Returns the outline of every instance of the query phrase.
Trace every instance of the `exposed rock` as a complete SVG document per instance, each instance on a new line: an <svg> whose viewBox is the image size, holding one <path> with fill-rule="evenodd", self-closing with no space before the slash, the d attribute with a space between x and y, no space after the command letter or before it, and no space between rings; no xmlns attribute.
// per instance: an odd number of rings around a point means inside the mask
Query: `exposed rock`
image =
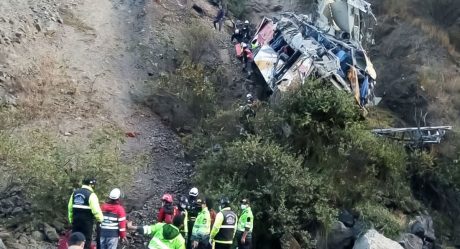
<svg viewBox="0 0 460 249"><path fill-rule="evenodd" d="M352 229L344 225L345 224L339 221L334 224L333 225L328 237L327 238L327 244L328 248L333 249L341 249L348 248L353 243L354 239L354 235Z"/></svg>
<svg viewBox="0 0 460 249"><path fill-rule="evenodd" d="M61 232L65 230L65 225L63 223L56 220L54 221L53 221L51 225L59 232Z"/></svg>
<svg viewBox="0 0 460 249"><path fill-rule="evenodd" d="M12 237L11 233L3 231L4 232L0 232L0 239L3 239L4 240L12 238Z"/></svg>
<svg viewBox="0 0 460 249"><path fill-rule="evenodd" d="M31 236L34 240L39 241L43 241L45 239L45 235L39 231L35 231L33 232L32 232Z"/></svg>
<svg viewBox="0 0 460 249"><path fill-rule="evenodd" d="M29 240L26 235L21 235L18 240L19 243L23 245L29 244Z"/></svg>
<svg viewBox="0 0 460 249"><path fill-rule="evenodd" d="M435 233L433 225L433 221L431 217L427 215L416 216L415 220L410 223L410 233L414 234L421 238L431 242L433 242L436 240Z"/></svg>
<svg viewBox="0 0 460 249"><path fill-rule="evenodd" d="M27 249L27 247L18 243L14 242L9 243L9 242L7 243L8 247L6 248L11 249Z"/></svg>
<svg viewBox="0 0 460 249"><path fill-rule="evenodd" d="M272 7L272 11L277 12L283 10L283 6L281 5L276 5Z"/></svg>
<svg viewBox="0 0 460 249"><path fill-rule="evenodd" d="M282 249L301 249L301 247L299 243L297 241L291 234L287 233L281 237L281 245Z"/></svg>
<svg viewBox="0 0 460 249"><path fill-rule="evenodd" d="M7 249L5 245L2 240L1 238L0 240L0 249Z"/></svg>
<svg viewBox="0 0 460 249"><path fill-rule="evenodd" d="M387 238L379 233L375 230L371 230L367 231L365 235L358 239L353 247L353 249L404 249L401 245L396 242L392 240Z"/></svg>
<svg viewBox="0 0 460 249"><path fill-rule="evenodd" d="M44 232L46 236L47 239L53 242L57 242L59 240L59 236L57 232L56 233L56 229L45 223L44 224Z"/></svg>
<svg viewBox="0 0 460 249"><path fill-rule="evenodd" d="M399 243L406 249L423 249L423 240L417 236L413 234L404 234L401 239Z"/></svg>
<svg viewBox="0 0 460 249"><path fill-rule="evenodd" d="M338 217L339 221L341 221L345 226L349 227L353 227L355 223L355 218L349 211L345 210L341 210Z"/></svg>
<svg viewBox="0 0 460 249"><path fill-rule="evenodd" d="M41 32L42 30L42 28L40 24L39 23L35 23L34 26L38 32Z"/></svg>

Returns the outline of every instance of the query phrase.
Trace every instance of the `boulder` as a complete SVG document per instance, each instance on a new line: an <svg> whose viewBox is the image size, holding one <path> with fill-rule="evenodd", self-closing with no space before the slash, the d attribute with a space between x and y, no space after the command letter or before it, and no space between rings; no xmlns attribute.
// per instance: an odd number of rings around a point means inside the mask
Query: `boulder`
<svg viewBox="0 0 460 249"><path fill-rule="evenodd" d="M430 215L422 215L421 216L417 216L414 221L410 222L410 233L414 234L418 236L422 239L424 239L428 241L433 242L436 240L435 233L433 225L433 221Z"/></svg>
<svg viewBox="0 0 460 249"><path fill-rule="evenodd" d="M31 236L34 240L39 241L43 241L45 239L45 235L39 231L35 231L33 232L32 232Z"/></svg>
<svg viewBox="0 0 460 249"><path fill-rule="evenodd" d="M284 249L301 249L301 247L299 243L297 241L290 233L287 233L282 236L280 242L281 240L281 248Z"/></svg>
<svg viewBox="0 0 460 249"><path fill-rule="evenodd" d="M406 249L423 249L423 240L419 237L413 234L411 234L407 233L402 236L399 243Z"/></svg>
<svg viewBox="0 0 460 249"><path fill-rule="evenodd" d="M392 240L387 238L379 233L375 230L371 230L367 231L366 234L361 237L356 241L354 247L353 245L353 249L404 249L400 244L395 241Z"/></svg>
<svg viewBox="0 0 460 249"><path fill-rule="evenodd" d="M56 229L45 223L44 224L44 228L43 226L44 232L45 234L47 239L52 242L56 242L59 241L59 236L57 232L56 233Z"/></svg>
<svg viewBox="0 0 460 249"><path fill-rule="evenodd" d="M354 234L351 228L348 227L343 223L339 221L335 223L334 223L328 237L327 238L327 247L331 249L341 249L348 248L353 244L354 238Z"/></svg>
<svg viewBox="0 0 460 249"><path fill-rule="evenodd" d="M0 240L0 249L7 249L5 245L2 240L1 238Z"/></svg>
<svg viewBox="0 0 460 249"><path fill-rule="evenodd" d="M355 223L355 217L347 210L341 210L338 217L339 221L341 221L345 226L349 227L353 227Z"/></svg>
<svg viewBox="0 0 460 249"><path fill-rule="evenodd" d="M51 225L58 231L56 232L60 232L59 233L64 231L65 230L65 226L64 223L60 222L61 221L54 220Z"/></svg>

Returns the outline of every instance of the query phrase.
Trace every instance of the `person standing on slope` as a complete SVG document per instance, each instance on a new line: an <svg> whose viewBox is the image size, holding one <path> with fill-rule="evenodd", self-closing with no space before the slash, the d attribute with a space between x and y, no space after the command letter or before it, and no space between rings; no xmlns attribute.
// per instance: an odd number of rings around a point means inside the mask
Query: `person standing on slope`
<svg viewBox="0 0 460 249"><path fill-rule="evenodd" d="M190 189L188 199L188 204L189 204L187 208L188 216L188 220L187 222L188 226L187 231L188 229L187 248L190 249L191 247L191 232L195 221L201 207L201 205L197 204L197 197L199 193L198 188L194 187Z"/></svg>
<svg viewBox="0 0 460 249"><path fill-rule="evenodd" d="M187 209L188 205L188 200L186 196L181 196L179 200L179 203L177 207L178 211L179 211L178 214L179 215L183 216L184 220L184 223L181 229L181 233L184 238L188 238L188 213Z"/></svg>
<svg viewBox="0 0 460 249"><path fill-rule="evenodd" d="M213 249L232 249L233 239L235 235L237 226L237 220L238 220L237 216L231 209L230 204L230 200L226 197L222 197L220 201L220 205L221 209L219 213L217 214L215 222L213 228L211 232L210 239L213 245Z"/></svg>
<svg viewBox="0 0 460 249"><path fill-rule="evenodd" d="M177 208L173 204L173 199L172 195L166 193L162 196L161 200L162 202L162 206L159 211L157 217L157 221L159 222L163 222L168 224L172 224L172 223L174 216L178 214L178 212Z"/></svg>
<svg viewBox="0 0 460 249"><path fill-rule="evenodd" d="M103 204L101 208L104 216L104 219L100 227L100 241L101 249L116 249L120 238L123 242L127 242L126 233L126 213L124 207L121 205L120 200L121 193L120 189L116 188L110 192L109 197L109 201Z"/></svg>
<svg viewBox="0 0 460 249"><path fill-rule="evenodd" d="M173 224L159 223L154 225L146 226L133 226L132 222L128 222L128 229L135 230L139 233L146 235L153 236L148 246L149 249L185 249L185 240L180 232L181 227L184 221L182 216L178 215L173 218Z"/></svg>
<svg viewBox="0 0 460 249"><path fill-rule="evenodd" d="M208 249L209 245L209 240L211 223L211 219L210 214L206 205L206 202L201 199L197 199L196 203L200 205L201 207L194 223L192 230L191 238L192 244L192 249Z"/></svg>
<svg viewBox="0 0 460 249"><path fill-rule="evenodd" d="M85 249L90 249L92 238L94 219L98 222L103 222L103 214L99 204L99 200L97 196L94 192L94 190L96 183L96 179L92 178L86 178L83 180L83 184L81 188L75 190L71 196L68 205L68 218L71 225L72 223L72 232L80 232L85 235L86 241L85 245Z"/></svg>
<svg viewBox="0 0 460 249"><path fill-rule="evenodd" d="M238 248L241 249L251 249L252 247L252 235L254 218L249 202L249 200L245 198L241 200L240 207L242 212L239 219L238 223L236 236L238 244Z"/></svg>

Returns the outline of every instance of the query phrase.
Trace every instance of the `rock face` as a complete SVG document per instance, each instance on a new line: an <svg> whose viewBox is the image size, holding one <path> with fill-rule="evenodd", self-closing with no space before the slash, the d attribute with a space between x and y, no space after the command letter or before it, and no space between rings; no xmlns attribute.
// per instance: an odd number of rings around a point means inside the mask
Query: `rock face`
<svg viewBox="0 0 460 249"><path fill-rule="evenodd" d="M55 229L49 225L45 223L44 226L44 232L46 236L46 238L52 242L57 242L59 240L59 236Z"/></svg>
<svg viewBox="0 0 460 249"><path fill-rule="evenodd" d="M423 249L423 240L417 236L413 234L404 234L401 239L399 243L406 249Z"/></svg>
<svg viewBox="0 0 460 249"><path fill-rule="evenodd" d="M357 240L353 248L354 249L404 249L401 245L394 241L385 237L377 232L376 230L369 230L366 234Z"/></svg>
<svg viewBox="0 0 460 249"><path fill-rule="evenodd" d="M329 237L328 235L327 247L331 249L343 249L348 248L353 244L354 238L354 234L351 228L348 227L343 223L339 221L334 224L332 228Z"/></svg>
<svg viewBox="0 0 460 249"><path fill-rule="evenodd" d="M431 217L428 215L423 215L415 217L415 221L411 222L410 231L411 233L416 235L422 239L424 239L430 242L434 242L436 240L435 233L433 225L433 221Z"/></svg>
<svg viewBox="0 0 460 249"><path fill-rule="evenodd" d="M7 249L5 245L1 239L0 240L0 249Z"/></svg>

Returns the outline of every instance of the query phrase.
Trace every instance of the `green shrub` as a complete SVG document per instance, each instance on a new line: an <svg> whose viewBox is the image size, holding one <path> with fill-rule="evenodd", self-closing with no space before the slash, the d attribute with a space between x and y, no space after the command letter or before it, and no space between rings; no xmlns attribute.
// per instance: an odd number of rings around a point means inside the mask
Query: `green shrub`
<svg viewBox="0 0 460 249"><path fill-rule="evenodd" d="M381 205L366 202L357 206L356 209L360 212L361 218L369 227L369 228L373 228L381 232L386 236L395 239L397 238L404 228L406 221L402 218L400 218Z"/></svg>
<svg viewBox="0 0 460 249"><path fill-rule="evenodd" d="M19 185L33 205L34 214L41 214L43 216L33 215L36 219L45 218L50 221L53 217L63 217L66 212L68 199L74 187L78 187L82 179L86 176L93 176L97 178L98 184L96 191L102 201L111 187L122 187L131 180L132 172L136 166L135 162L129 166L123 163L120 152L121 137L119 133L110 128L105 128L94 132L87 141L64 142L50 133L38 130L16 132L12 133L3 131L0 132L0 170L3 172L0 179L2 183Z"/></svg>
<svg viewBox="0 0 460 249"><path fill-rule="evenodd" d="M307 226L320 222L327 224L331 223L337 213L328 204L328 189L319 178L315 177L302 166L302 159L285 152L278 145L263 140L259 137L251 137L244 141L238 141L225 145L222 152L211 154L199 163L196 181L206 194L213 196L221 196L225 194L235 201L246 196L250 197L255 214L255 234L260 236L269 234L276 235L288 231L295 233L307 232Z"/></svg>

